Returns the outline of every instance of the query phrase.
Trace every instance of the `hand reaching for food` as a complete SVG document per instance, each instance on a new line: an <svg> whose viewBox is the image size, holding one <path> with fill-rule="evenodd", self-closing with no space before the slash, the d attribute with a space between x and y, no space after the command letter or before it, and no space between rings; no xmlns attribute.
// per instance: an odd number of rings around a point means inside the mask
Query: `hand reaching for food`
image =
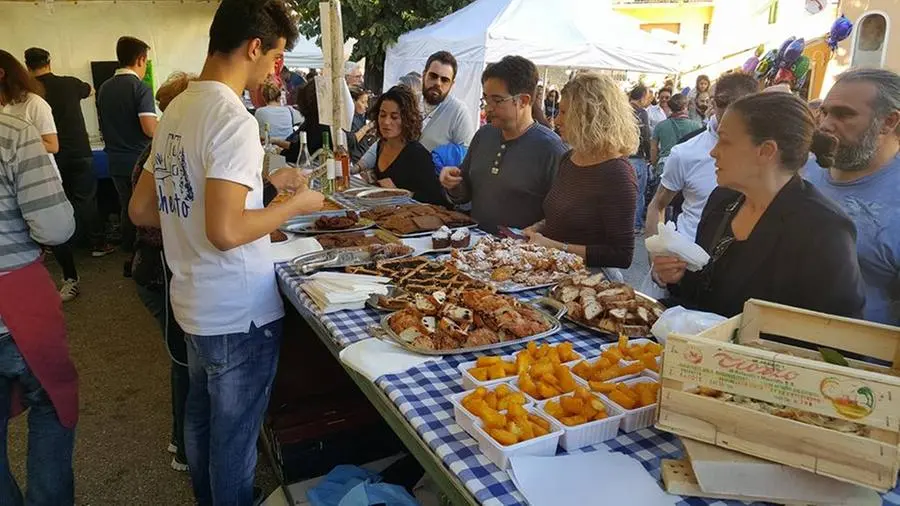
<svg viewBox="0 0 900 506"><path fill-rule="evenodd" d="M440 183L445 189L452 190L459 186L463 182L462 171L457 167L446 167L441 170L439 177Z"/></svg>
<svg viewBox="0 0 900 506"><path fill-rule="evenodd" d="M286 203L292 207L294 214L306 214L319 211L323 208L324 200L324 195L318 192L309 189L305 189L295 193Z"/></svg>
<svg viewBox="0 0 900 506"><path fill-rule="evenodd" d="M269 182L280 192L294 192L308 186L308 179L297 169L289 167L285 167L274 172L269 175Z"/></svg>
<svg viewBox="0 0 900 506"><path fill-rule="evenodd" d="M381 179L377 180L377 183L380 187L385 188L397 188L397 187L391 178L383 178L385 179Z"/></svg>

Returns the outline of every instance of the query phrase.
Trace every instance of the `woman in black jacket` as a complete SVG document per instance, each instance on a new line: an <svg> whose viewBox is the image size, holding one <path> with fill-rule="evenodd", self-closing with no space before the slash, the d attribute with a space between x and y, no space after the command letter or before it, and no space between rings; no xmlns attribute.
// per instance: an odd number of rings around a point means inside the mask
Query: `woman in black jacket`
<svg viewBox="0 0 900 506"><path fill-rule="evenodd" d="M793 95L782 93L762 93L745 97L731 104L718 126L719 140L710 155L716 160L718 187L710 196L698 227L697 241L712 257L700 272L686 272L686 264L677 258L657 257L653 259L653 275L657 282L668 287L672 297L667 303L716 313L730 317L740 313L746 300L755 298L841 316L860 317L864 304L864 288L857 261L855 227L841 209L799 176L798 171L806 163L810 150L816 155L819 164L825 167L832 165L836 139L816 132L813 117L805 103Z"/></svg>
<svg viewBox="0 0 900 506"><path fill-rule="evenodd" d="M376 130L378 137L376 166L372 171L372 177L379 186L390 188L402 188L413 192L413 198L421 202L445 206L448 204L438 180L431 154L418 140L421 136L422 120L416 96L412 90L404 84L393 87L380 96L370 113L376 124Z"/></svg>

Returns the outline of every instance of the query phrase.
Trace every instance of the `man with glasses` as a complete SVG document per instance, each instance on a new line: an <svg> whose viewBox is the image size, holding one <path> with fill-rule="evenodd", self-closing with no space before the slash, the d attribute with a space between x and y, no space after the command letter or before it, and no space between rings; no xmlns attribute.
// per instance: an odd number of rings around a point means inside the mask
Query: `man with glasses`
<svg viewBox="0 0 900 506"><path fill-rule="evenodd" d="M721 118L730 103L744 96L758 92L758 82L751 76L740 73L733 73L721 76L715 86L714 94L715 116L711 118L704 132L683 143L673 147L666 161L662 175L660 185L648 207L646 237L657 234L658 222L665 219L665 211L678 193L682 193L684 200L681 213L676 220L677 231L695 241L697 227L708 197L717 186L715 161L709 154L719 139L716 132L718 125L717 118Z"/></svg>
<svg viewBox="0 0 900 506"><path fill-rule="evenodd" d="M498 226L524 228L543 219L543 201L555 176L559 160L566 151L565 145L555 133L535 121L532 115L532 106L538 81L538 70L532 62L520 56L506 56L501 61L488 65L482 76L483 94L481 106L486 111L489 123L477 131L461 167L445 167L440 174L440 180L454 204L472 202L472 217L485 231L494 232Z"/></svg>

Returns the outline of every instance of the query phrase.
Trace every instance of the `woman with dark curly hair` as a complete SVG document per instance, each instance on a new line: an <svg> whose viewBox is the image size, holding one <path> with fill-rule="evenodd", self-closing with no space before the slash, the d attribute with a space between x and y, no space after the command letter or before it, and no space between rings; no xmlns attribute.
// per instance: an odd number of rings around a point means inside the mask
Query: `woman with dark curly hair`
<svg viewBox="0 0 900 506"><path fill-rule="evenodd" d="M377 151L377 160L373 178L380 186L390 188L398 187L412 191L415 199L421 202L443 205L448 205L435 172L431 154L418 140L422 130L422 121L415 93L406 85L397 85L380 96L372 110L371 117L376 123L376 130L379 140Z"/></svg>

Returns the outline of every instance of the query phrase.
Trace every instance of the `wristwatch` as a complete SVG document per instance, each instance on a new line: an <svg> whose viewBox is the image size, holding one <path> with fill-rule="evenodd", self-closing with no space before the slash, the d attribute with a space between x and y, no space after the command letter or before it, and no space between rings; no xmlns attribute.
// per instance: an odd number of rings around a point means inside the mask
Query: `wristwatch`
<svg viewBox="0 0 900 506"><path fill-rule="evenodd" d="M564 243L563 247L563 251L565 252L569 252L569 245L568 243Z"/></svg>

